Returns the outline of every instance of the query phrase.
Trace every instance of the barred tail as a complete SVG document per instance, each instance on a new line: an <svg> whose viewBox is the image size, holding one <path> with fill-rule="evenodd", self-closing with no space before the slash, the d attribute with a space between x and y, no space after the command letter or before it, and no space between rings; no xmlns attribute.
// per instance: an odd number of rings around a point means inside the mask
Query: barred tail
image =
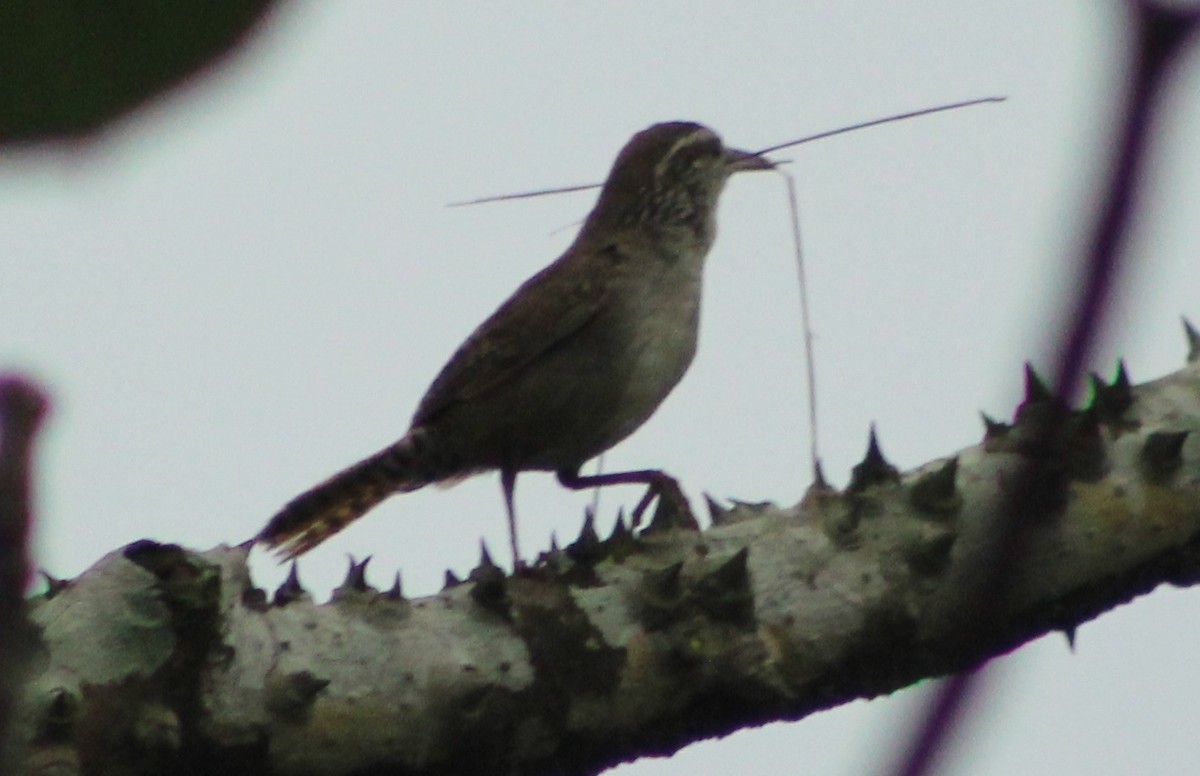
<svg viewBox="0 0 1200 776"><path fill-rule="evenodd" d="M255 539L275 549L283 559L292 559L312 549L398 491L410 491L459 474L457 469L431 450L424 429L416 429L398 442L355 464L294 498L274 516Z"/></svg>

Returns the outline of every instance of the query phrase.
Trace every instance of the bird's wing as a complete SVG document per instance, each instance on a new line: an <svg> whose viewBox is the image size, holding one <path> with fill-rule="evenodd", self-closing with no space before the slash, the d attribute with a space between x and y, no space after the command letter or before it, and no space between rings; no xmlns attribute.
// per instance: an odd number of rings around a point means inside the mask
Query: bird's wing
<svg viewBox="0 0 1200 776"><path fill-rule="evenodd" d="M589 275L580 264L560 259L529 279L466 339L434 380L415 413L413 426L422 425L455 403L474 400L509 382L539 356L580 329L604 307L608 284L587 279Z"/></svg>

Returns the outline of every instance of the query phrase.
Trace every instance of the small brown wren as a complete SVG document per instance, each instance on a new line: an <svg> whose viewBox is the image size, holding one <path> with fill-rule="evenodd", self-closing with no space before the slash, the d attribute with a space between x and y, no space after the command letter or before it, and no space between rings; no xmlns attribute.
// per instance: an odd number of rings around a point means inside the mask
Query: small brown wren
<svg viewBox="0 0 1200 776"><path fill-rule="evenodd" d="M567 488L638 483L649 486L634 515L636 520L655 495L687 504L676 481L661 471L649 470L582 476L580 466L630 435L648 419L685 374L696 351L704 260L715 238L717 201L728 178L737 171L773 169L774 164L759 155L726 147L712 130L688 121L653 125L633 136L619 154L594 206L566 253L525 282L467 338L436 377L415 412L410 429L402 439L292 499L256 537L289 559L308 551L393 494L496 469L500 471L515 566L519 564L513 498L516 475L523 470L552 470Z"/></svg>

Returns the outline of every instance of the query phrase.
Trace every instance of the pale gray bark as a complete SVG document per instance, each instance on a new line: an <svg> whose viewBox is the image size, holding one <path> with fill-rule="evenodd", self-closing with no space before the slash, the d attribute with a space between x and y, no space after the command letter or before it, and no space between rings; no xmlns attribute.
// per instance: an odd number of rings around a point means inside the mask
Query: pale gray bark
<svg viewBox="0 0 1200 776"><path fill-rule="evenodd" d="M874 447L844 492L818 485L797 506L744 505L714 510L714 525L702 532L665 516L636 539L625 531L601 541L592 532L513 579L486 561L465 582L413 601L366 587L359 567L325 605L289 582L270 599L249 580L245 549L222 547L199 553L146 541L112 552L86 573L34 600L30 615L40 632L40 673L26 691L20 735L33 773L591 773L640 755L669 753L694 740L773 720L795 719L827 707L968 667L1050 630L1067 630L1162 583L1193 584L1200 565L1200 437L1200 365L1192 331L1189 367L1146 385L1100 384L1088 410L1071 413L1051 442L1033 430L1055 405L1034 383L1012 426L989 422L985 441L903 474L890 467ZM990 533L1021 467L1032 466L1046 490L1045 515L1029 536L1003 613L985 623L972 616L965 592L986 557Z"/></svg>

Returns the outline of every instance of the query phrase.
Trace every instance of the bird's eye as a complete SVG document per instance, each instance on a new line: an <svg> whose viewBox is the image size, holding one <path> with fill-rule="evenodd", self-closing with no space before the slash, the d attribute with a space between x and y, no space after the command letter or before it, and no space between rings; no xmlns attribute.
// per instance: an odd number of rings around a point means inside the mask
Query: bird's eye
<svg viewBox="0 0 1200 776"><path fill-rule="evenodd" d="M720 141L714 138L693 144L681 149L678 153L683 167L694 169L710 164L722 155L722 149Z"/></svg>

